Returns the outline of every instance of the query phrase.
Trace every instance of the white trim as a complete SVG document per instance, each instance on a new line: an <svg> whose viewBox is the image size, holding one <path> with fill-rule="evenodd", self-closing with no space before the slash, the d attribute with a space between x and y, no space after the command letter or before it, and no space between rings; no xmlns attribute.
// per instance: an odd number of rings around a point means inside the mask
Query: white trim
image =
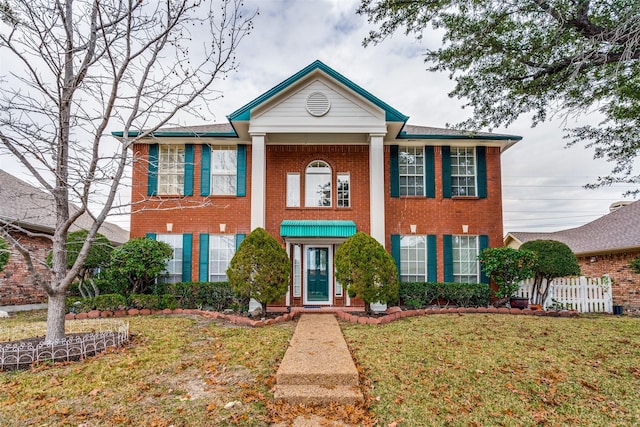
<svg viewBox="0 0 640 427"><path fill-rule="evenodd" d="M261 227L265 228L265 219L266 167L265 134L252 134L251 171L251 230Z"/></svg>
<svg viewBox="0 0 640 427"><path fill-rule="evenodd" d="M385 244L385 220L384 163L384 134L370 134L370 141L369 165L370 197L370 224L371 236L377 240L384 248Z"/></svg>
<svg viewBox="0 0 640 427"><path fill-rule="evenodd" d="M303 297L303 305L325 305L330 306L334 304L334 300L333 265L333 244L309 244L307 245L303 245L303 281L302 285ZM308 255L307 248L324 248L328 249L328 272L327 270L328 278L328 301L308 301L308 279L307 275L308 267Z"/></svg>

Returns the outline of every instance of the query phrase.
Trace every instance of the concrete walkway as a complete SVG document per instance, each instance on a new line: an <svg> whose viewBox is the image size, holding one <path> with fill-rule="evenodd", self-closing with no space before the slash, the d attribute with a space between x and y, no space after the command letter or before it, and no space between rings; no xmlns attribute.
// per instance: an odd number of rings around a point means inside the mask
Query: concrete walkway
<svg viewBox="0 0 640 427"><path fill-rule="evenodd" d="M299 320L288 348L276 375L275 399L295 404L327 405L331 403L352 404L363 401L363 396L360 390L358 373L337 321L333 314L303 314Z"/></svg>
<svg viewBox="0 0 640 427"><path fill-rule="evenodd" d="M11 312L25 311L38 310L47 309L47 303L43 303L41 304L16 305L6 306L0 306L0 311L3 311L8 313Z"/></svg>

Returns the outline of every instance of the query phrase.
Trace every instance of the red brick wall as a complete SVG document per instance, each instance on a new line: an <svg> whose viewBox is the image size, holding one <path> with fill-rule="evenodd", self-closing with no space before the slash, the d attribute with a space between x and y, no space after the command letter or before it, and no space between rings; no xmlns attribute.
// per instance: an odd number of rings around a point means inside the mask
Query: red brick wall
<svg viewBox="0 0 640 427"><path fill-rule="evenodd" d="M623 305L626 310L640 310L640 274L633 273L629 267L629 262L640 255L640 251L635 252L611 254L584 257L577 258L581 268L581 274L588 277L599 277L605 274L609 274L612 279L612 286L613 300L615 305Z"/></svg>
<svg viewBox="0 0 640 427"><path fill-rule="evenodd" d="M24 260L21 254L11 248L11 252L8 264L0 274L0 305L16 305L42 303L47 301L46 293L39 287L35 285ZM33 257L36 262L45 260L50 250L52 245L50 240L42 237L30 237L22 233L14 233L13 236L18 240L31 252ZM39 271L47 277L49 277L48 269L44 267L36 265Z"/></svg>
<svg viewBox="0 0 640 427"><path fill-rule="evenodd" d="M387 248L390 248L390 234L410 234L410 224L417 225L417 234L433 234L437 236L438 280L444 281L443 260L443 235L463 234L462 224L468 225L468 235L488 235L490 247L502 246L503 242L500 150L496 147L486 147L487 198L443 198L442 183L442 156L441 147L435 147L435 198L413 197L390 198L389 164L390 150L385 146L385 192Z"/></svg>
<svg viewBox="0 0 640 427"><path fill-rule="evenodd" d="M251 147L247 146L247 191L245 197L227 196L200 197L201 145L195 145L194 166L194 197L185 197L147 196L148 145L136 144L133 149L134 154L131 227L130 238L143 237L148 233L168 234L166 223L174 224L170 234L193 234L192 259L192 279L197 281L198 273L199 234L220 233L220 224L226 224L225 234L248 234L250 230L250 191L251 175L250 171L251 157Z"/></svg>

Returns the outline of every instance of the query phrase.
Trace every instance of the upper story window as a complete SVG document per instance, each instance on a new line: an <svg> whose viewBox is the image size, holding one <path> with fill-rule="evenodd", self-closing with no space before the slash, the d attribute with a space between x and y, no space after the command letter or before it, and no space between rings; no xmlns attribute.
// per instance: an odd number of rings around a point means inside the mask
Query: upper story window
<svg viewBox="0 0 640 427"><path fill-rule="evenodd" d="M350 207L350 173L337 173L337 206L339 207L346 208Z"/></svg>
<svg viewBox="0 0 640 427"><path fill-rule="evenodd" d="M185 145L160 145L158 156L158 195L184 195L185 160Z"/></svg>
<svg viewBox="0 0 640 427"><path fill-rule="evenodd" d="M476 183L476 160L475 149L472 147L451 147L451 196L477 196Z"/></svg>
<svg viewBox="0 0 640 427"><path fill-rule="evenodd" d="M330 167L325 161L312 161L307 167L305 171L305 207L328 207L332 206L332 172Z"/></svg>
<svg viewBox="0 0 640 427"><path fill-rule="evenodd" d="M478 257L479 253L479 247L478 236L466 235L454 235L452 238L453 260L453 274L454 282L467 283L480 283L479 271L480 272Z"/></svg>
<svg viewBox="0 0 640 427"><path fill-rule="evenodd" d="M286 188L286 207L300 207L300 173L288 173L287 175Z"/></svg>
<svg viewBox="0 0 640 427"><path fill-rule="evenodd" d="M424 147L404 147L400 146L398 150L399 181L400 193L401 196L424 196Z"/></svg>
<svg viewBox="0 0 640 427"><path fill-rule="evenodd" d="M237 150L235 146L211 146L211 195L236 195L237 191L236 187L237 183Z"/></svg>
<svg viewBox="0 0 640 427"><path fill-rule="evenodd" d="M167 263L165 270L165 274L159 277L158 281L162 283L176 283L182 281L183 250L183 234L158 234L155 239L166 243L173 248L173 254L171 259Z"/></svg>

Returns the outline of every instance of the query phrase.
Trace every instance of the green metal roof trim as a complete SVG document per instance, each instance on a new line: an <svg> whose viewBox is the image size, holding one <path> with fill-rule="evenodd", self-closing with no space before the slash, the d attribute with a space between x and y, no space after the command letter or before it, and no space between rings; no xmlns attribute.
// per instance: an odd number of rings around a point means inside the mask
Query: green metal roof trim
<svg viewBox="0 0 640 427"><path fill-rule="evenodd" d="M149 137L178 137L182 138L191 137L198 137L202 138L207 137L239 137L235 131L231 132L198 132L178 131L174 132L168 131L158 131L150 134ZM111 133L115 137L124 137L124 131L115 131ZM141 133L137 131L129 131L127 134L128 137L136 137Z"/></svg>
<svg viewBox="0 0 640 427"><path fill-rule="evenodd" d="M469 134L467 135L463 134L459 135L443 134L409 134L402 130L396 139L460 139L505 140L514 140L519 141L523 139L523 136L513 135L485 135Z"/></svg>
<svg viewBox="0 0 640 427"><path fill-rule="evenodd" d="M349 220L283 220L280 226L280 236L285 237L349 237L356 233L356 226L354 222Z"/></svg>
<svg viewBox="0 0 640 427"><path fill-rule="evenodd" d="M227 116L230 121L237 121L241 120L246 121L250 120L250 114L252 109L261 104L301 79L313 71L319 69L365 98L385 111L386 121L395 122L406 122L409 118L398 111L342 75L317 59L311 64L301 70L239 109Z"/></svg>

